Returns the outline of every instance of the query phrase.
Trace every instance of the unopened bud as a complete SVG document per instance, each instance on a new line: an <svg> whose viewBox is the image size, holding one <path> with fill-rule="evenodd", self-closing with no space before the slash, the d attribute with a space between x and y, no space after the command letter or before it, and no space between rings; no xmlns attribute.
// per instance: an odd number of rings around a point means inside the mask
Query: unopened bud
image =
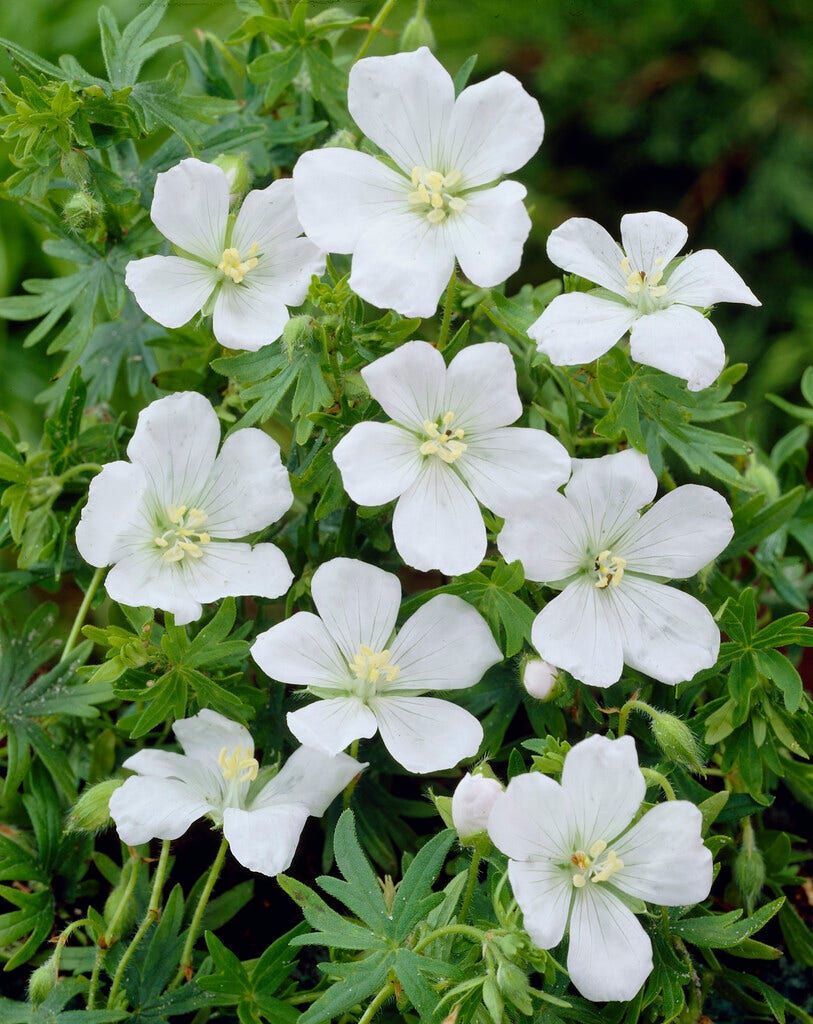
<svg viewBox="0 0 813 1024"><path fill-rule="evenodd" d="M673 715L662 712L653 712L651 719L651 724L653 735L658 746L669 760L690 770L702 772L703 762L695 735L685 722Z"/></svg>
<svg viewBox="0 0 813 1024"><path fill-rule="evenodd" d="M221 154L213 161L214 165L220 167L225 173L229 184L230 200L233 203L242 198L249 188L251 179L247 163L247 155Z"/></svg>
<svg viewBox="0 0 813 1024"><path fill-rule="evenodd" d="M521 677L522 683L529 695L541 701L548 701L554 696L559 682L559 670L548 662L538 658L528 658L521 669Z"/></svg>
<svg viewBox="0 0 813 1024"><path fill-rule="evenodd" d="M777 477L769 466L759 462L756 455L752 454L749 458L749 463L744 473L744 479L751 486L765 495L768 501L774 501L781 495L781 489Z"/></svg>
<svg viewBox="0 0 813 1024"><path fill-rule="evenodd" d="M466 843L473 838L486 832L489 818L492 808L503 792L501 784L494 778L479 774L466 774L458 784L452 798L452 817L454 825L462 842Z"/></svg>
<svg viewBox="0 0 813 1024"><path fill-rule="evenodd" d="M356 371L350 371L343 376L343 382L345 397L351 400L360 398L369 397L370 393L369 389L360 372Z"/></svg>
<svg viewBox="0 0 813 1024"><path fill-rule="evenodd" d="M417 13L409 19L403 28L399 42L399 48L400 52L413 51L425 46L432 50L436 49L436 39L430 23L422 13Z"/></svg>
<svg viewBox="0 0 813 1024"><path fill-rule="evenodd" d="M307 316L296 316L289 319L283 329L281 337L282 343L290 359L295 350L309 344L313 337L313 326L311 318Z"/></svg>
<svg viewBox="0 0 813 1024"><path fill-rule="evenodd" d="M751 914L758 900L763 888L766 875L763 856L755 841L753 829L749 822L743 833L743 840L734 862L734 878L747 914Z"/></svg>
<svg viewBox="0 0 813 1024"><path fill-rule="evenodd" d="M88 160L84 153L78 150L71 149L64 153L61 158L61 167L63 175L76 186L81 187L85 185L88 179L89 172L88 167Z"/></svg>
<svg viewBox="0 0 813 1024"><path fill-rule="evenodd" d="M84 188L73 193L63 206L63 214L68 227L72 230L89 238L101 238L105 232L104 215L104 206Z"/></svg>
<svg viewBox="0 0 813 1024"><path fill-rule="evenodd" d="M483 1002L494 1024L502 1024L504 1017L504 1002L496 981L493 976L488 976L483 985L482 994Z"/></svg>
<svg viewBox="0 0 813 1024"><path fill-rule="evenodd" d="M106 828L111 824L109 809L109 800L112 795L123 783L124 779L109 779L90 787L83 792L69 813L65 827L67 832L89 832L94 833Z"/></svg>
<svg viewBox="0 0 813 1024"><path fill-rule="evenodd" d="M28 997L31 1004L35 1007L39 1006L47 997L57 984L57 971L53 955L31 973L28 983Z"/></svg>

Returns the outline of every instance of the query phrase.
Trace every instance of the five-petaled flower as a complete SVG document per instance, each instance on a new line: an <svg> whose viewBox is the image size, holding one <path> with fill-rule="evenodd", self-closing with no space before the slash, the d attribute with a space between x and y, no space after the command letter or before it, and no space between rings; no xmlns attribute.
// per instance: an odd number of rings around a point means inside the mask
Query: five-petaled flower
<svg viewBox="0 0 813 1024"><path fill-rule="evenodd" d="M465 90L455 99L453 80L425 46L413 52L361 60L350 70L348 108L359 127L391 160L394 167L367 154L339 147L304 153L293 170L297 210L308 237L327 251L353 254L350 285L357 294L379 307L392 308L406 316L432 316L457 260L469 280L483 287L498 285L518 269L531 222L522 202L527 190L515 181L494 182L524 165L541 145L545 125L539 106L514 77L503 72Z"/></svg>
<svg viewBox="0 0 813 1024"><path fill-rule="evenodd" d="M720 495L706 486L683 485L667 494L642 516L638 511L654 500L658 483L645 455L631 449L594 459L573 461L573 474L563 493L548 495L516 517L507 519L497 543L505 559L521 559L527 578L563 589L538 615L532 627L532 642L542 657L590 685L606 687L620 679L624 663L663 682L674 684L691 678L697 671L715 665L720 643L719 629L707 608L695 598L659 581L692 576L724 550L733 534L730 508Z"/></svg>
<svg viewBox="0 0 813 1024"><path fill-rule="evenodd" d="M254 785L259 770L252 737L244 727L211 710L202 710L197 715L174 722L173 730L185 754L143 748L124 762L124 767L136 772L110 797L109 808L121 840L132 847L154 839L177 839L199 818L207 815L221 828L234 856L246 868L271 876L288 869L308 815L319 816L354 777L367 766L342 753L332 757L313 749L299 747L270 781Z"/></svg>
<svg viewBox="0 0 813 1024"><path fill-rule="evenodd" d="M605 229L591 219L571 218L550 234L546 248L553 264L597 284L601 290L589 293L574 292L556 297L527 332L556 366L591 362L610 349L629 330L631 355L635 360L686 380L689 390L698 391L712 384L725 365L725 349L716 329L700 311L722 301L761 305L742 279L715 250L702 250L675 261L688 238L687 228L681 222L661 212L626 214L621 221L622 250Z"/></svg>
<svg viewBox="0 0 813 1024"><path fill-rule="evenodd" d="M304 300L313 274L322 275L325 267L324 255L304 236L296 214L291 180L278 180L247 195L235 220L229 216L229 177L220 167L189 157L157 177L151 211L152 222L183 255L155 255L128 263L125 280L144 312L169 329L183 325L201 310L213 312L213 331L219 343L229 348L255 350L278 339L289 317L287 306L299 306Z"/></svg>
<svg viewBox="0 0 813 1024"><path fill-rule="evenodd" d="M630 909L640 900L666 906L696 904L708 896L712 880L712 858L701 837L702 815L696 806L682 799L657 805L633 824L647 789L631 736L615 740L593 735L575 745L566 755L560 784L537 772L514 777L492 810L488 824L490 838L509 858L509 880L524 917L524 926L533 941L543 949L554 948L569 931L567 966L573 984L584 997L595 1001L632 999L653 969L651 940Z"/></svg>
<svg viewBox="0 0 813 1024"><path fill-rule="evenodd" d="M438 569L451 576L475 570L486 554L487 537L478 501L501 517L556 490L569 476L570 460L563 446L544 430L507 426L521 415L523 405L517 392L516 373L509 348L501 343L482 343L463 349L446 368L442 355L425 341L411 341L361 370L371 393L394 423L363 422L354 426L333 451L346 489L355 502L374 506L398 499L393 520L394 543L406 563L420 570Z"/></svg>
<svg viewBox="0 0 813 1024"><path fill-rule="evenodd" d="M114 564L105 581L109 596L128 606L146 605L174 613L180 625L200 617L203 604L227 596L251 595L274 598L288 590L293 577L283 552L273 543L239 543L235 540L265 528L281 517L291 505L293 496L278 444L260 429L246 428L228 437L218 455L220 423L209 401L195 392L179 392L153 402L139 414L137 426L126 451L131 462L119 461L107 464L91 483L88 500L76 529L76 544L84 560L97 567Z"/></svg>
<svg viewBox="0 0 813 1024"><path fill-rule="evenodd" d="M470 712L449 701L423 695L429 691L449 691L474 686L486 670L503 658L483 617L460 597L442 594L430 599L394 634L401 598L399 578L377 567L355 560L338 558L321 565L312 577L312 597L320 616L303 611L261 633L253 645L251 654L266 674L282 682L307 687L321 699L288 714L288 726L300 742L335 754L356 739L372 737L378 730L391 756L409 771L419 773L447 769L476 753L484 735L481 724Z"/></svg>

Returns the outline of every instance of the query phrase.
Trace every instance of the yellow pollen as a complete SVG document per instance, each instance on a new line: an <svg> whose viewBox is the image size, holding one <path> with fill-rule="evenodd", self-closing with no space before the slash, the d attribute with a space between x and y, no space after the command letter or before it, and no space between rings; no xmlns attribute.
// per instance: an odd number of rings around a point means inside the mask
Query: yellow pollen
<svg viewBox="0 0 813 1024"><path fill-rule="evenodd" d="M237 284L241 283L247 273L258 265L259 260L257 256L259 245L255 242L249 247L247 258L242 260L238 249L233 247L228 248L223 251L222 258L218 268L227 277Z"/></svg>
<svg viewBox="0 0 813 1024"><path fill-rule="evenodd" d="M617 587L623 578L627 561L619 556L613 556L611 550L605 550L598 554L595 560L594 567L597 577L595 585L598 589L605 589L609 586Z"/></svg>
<svg viewBox="0 0 813 1024"><path fill-rule="evenodd" d="M466 432L461 428L453 428L452 424L455 418L454 411L447 411L439 420L434 422L429 420L424 421L423 428L428 439L421 444L419 451L423 456L437 456L443 461L450 465L466 452L468 446L462 440Z"/></svg>
<svg viewBox="0 0 813 1024"><path fill-rule="evenodd" d="M583 888L586 884L586 880L584 874L574 874L572 877L572 882L573 886L577 888Z"/></svg>
<svg viewBox="0 0 813 1024"><path fill-rule="evenodd" d="M577 888L583 888L588 882L599 883L607 881L611 876L624 867L624 861L612 850L608 851L603 861L597 863L598 859L607 849L607 843L603 840L597 840L589 847L589 855L583 850L576 851L570 858L570 865L579 870L571 876L573 886Z"/></svg>
<svg viewBox="0 0 813 1024"><path fill-rule="evenodd" d="M439 224L451 213L458 213L465 209L467 202L462 197L455 195L453 191L462 181L462 174L457 168L445 175L439 171L424 167L414 166L410 176L414 190L408 194L408 202L424 216L429 223Z"/></svg>
<svg viewBox="0 0 813 1024"><path fill-rule="evenodd" d="M659 268L663 263L663 258L659 257L654 260L654 264L657 269L647 276L646 271L632 270L629 256L625 256L620 263L621 269L626 278L625 290L631 295L640 296L644 301L653 298L659 298L667 293L667 286L659 284L663 277L663 270Z"/></svg>
<svg viewBox="0 0 813 1024"><path fill-rule="evenodd" d="M246 782L254 780L257 776L259 768L258 762L253 756L253 752L250 747L244 748L238 744L230 754L227 747L221 749L218 759L218 763L224 778L228 781Z"/></svg>
<svg viewBox="0 0 813 1024"><path fill-rule="evenodd" d="M585 871L589 868L591 863L590 859L584 851L576 851L571 857L571 863L574 867L578 867L581 871Z"/></svg>
<svg viewBox="0 0 813 1024"><path fill-rule="evenodd" d="M390 662L390 650L384 650L380 652L376 652L367 645L360 645L359 649L350 665L351 672L361 681L367 683L377 684L382 676L389 682L394 682L400 672L400 668Z"/></svg>
<svg viewBox="0 0 813 1024"><path fill-rule="evenodd" d="M197 560L203 556L202 546L211 542L210 533L200 530L207 520L206 514L199 508L189 508L185 505L171 505L166 507L166 519L171 525L161 533L155 535L153 539L156 546L162 550L162 558L169 563L182 561L186 557Z"/></svg>

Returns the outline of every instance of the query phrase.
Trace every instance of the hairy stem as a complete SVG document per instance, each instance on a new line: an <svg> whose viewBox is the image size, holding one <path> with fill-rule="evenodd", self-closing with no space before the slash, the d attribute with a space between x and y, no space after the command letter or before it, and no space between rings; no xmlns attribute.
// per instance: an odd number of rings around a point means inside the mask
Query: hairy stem
<svg viewBox="0 0 813 1024"><path fill-rule="evenodd" d="M360 60L364 56L383 25L384 22L394 7L397 0L385 0L385 2L372 22L367 35L358 52L353 62Z"/></svg>
<svg viewBox="0 0 813 1024"><path fill-rule="evenodd" d="M98 568L92 578L73 623L60 660L65 660L75 646L81 629L84 624L86 616L97 590L103 579L107 568Z"/></svg>
<svg viewBox="0 0 813 1024"><path fill-rule="evenodd" d="M385 1001L395 992L392 984L388 983L385 987L381 989L377 995L369 1005L363 1015L359 1020L358 1024L369 1024Z"/></svg>
<svg viewBox="0 0 813 1024"><path fill-rule="evenodd" d="M191 975L192 963L192 953L200 928L203 915L223 865L228 847L228 841L223 838L198 901L182 953L179 969L169 988L175 989L183 980Z"/></svg>
<svg viewBox="0 0 813 1024"><path fill-rule="evenodd" d="M458 916L458 921L463 924L467 917L478 877L479 869L481 858L479 853L473 849L469 872L467 886Z"/></svg>
<svg viewBox="0 0 813 1024"><path fill-rule="evenodd" d="M442 352L445 347L448 339L451 321L453 303L457 280L456 269L456 265L451 275L447 289L444 302L444 311L439 335L437 343L437 349Z"/></svg>

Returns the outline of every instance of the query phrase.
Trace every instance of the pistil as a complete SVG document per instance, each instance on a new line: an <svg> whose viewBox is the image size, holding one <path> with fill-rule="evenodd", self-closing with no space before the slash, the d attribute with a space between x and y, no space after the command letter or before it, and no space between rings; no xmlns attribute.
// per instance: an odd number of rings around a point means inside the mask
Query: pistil
<svg viewBox="0 0 813 1024"><path fill-rule="evenodd" d="M451 213L461 212L468 205L462 197L455 195L454 190L462 181L462 173L455 169L445 175L438 171L424 167L414 166L411 173L411 180L414 190L407 195L410 205L420 209L430 223L439 224Z"/></svg>
<svg viewBox="0 0 813 1024"><path fill-rule="evenodd" d="M243 260L238 249L233 247L228 248L223 251L222 258L218 268L227 277L237 284L242 282L246 274L258 265L258 245L255 241L249 248L247 258Z"/></svg>
<svg viewBox="0 0 813 1024"><path fill-rule="evenodd" d="M437 456L449 465L466 452L468 446L461 440L465 435L463 428L454 428L453 423L455 416L454 411L447 411L439 420L434 422L429 420L424 421L423 428L428 440L424 441L419 449L421 454L427 456Z"/></svg>
<svg viewBox="0 0 813 1024"><path fill-rule="evenodd" d="M595 586L599 589L605 589L610 586L617 587L623 578L627 561L619 556L614 556L610 550L604 550L595 557L594 570L597 576Z"/></svg>

